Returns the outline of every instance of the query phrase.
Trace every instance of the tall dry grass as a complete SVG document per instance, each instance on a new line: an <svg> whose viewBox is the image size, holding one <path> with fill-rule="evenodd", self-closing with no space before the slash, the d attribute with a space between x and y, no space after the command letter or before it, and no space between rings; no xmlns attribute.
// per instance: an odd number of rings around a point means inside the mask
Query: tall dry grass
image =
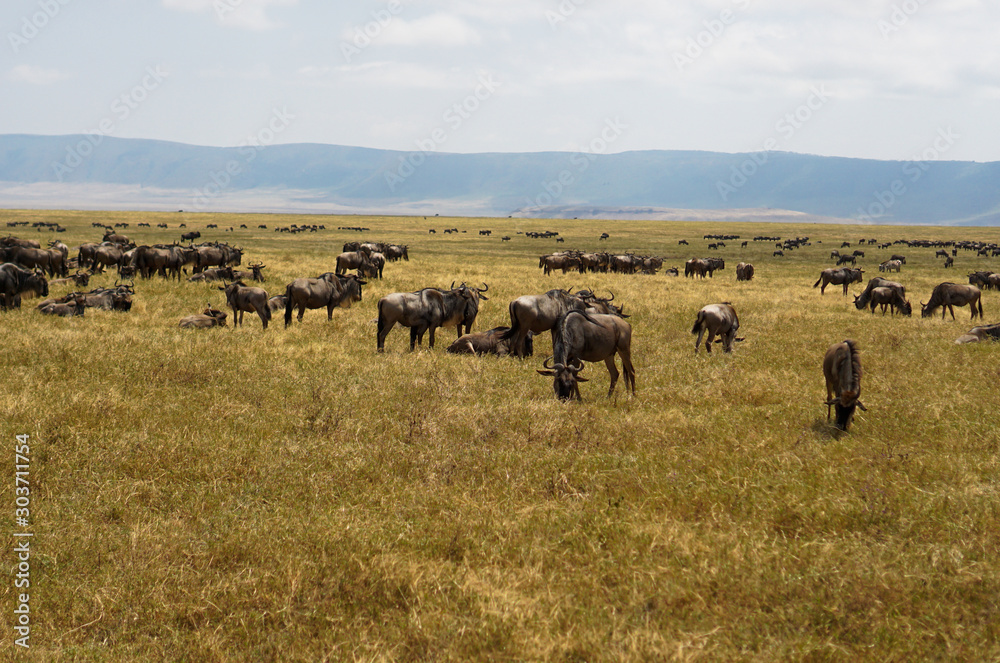
<svg viewBox="0 0 1000 663"><path fill-rule="evenodd" d="M266 262L267 290L277 295L292 278L330 271L344 241L363 238L409 243L412 261L391 264L351 310L307 311L304 322L285 330L279 316L265 333L254 315L239 329L180 331L177 320L223 298L213 285L140 280L132 313L88 311L85 319L50 319L26 307L0 316L6 377L0 405L6 438L27 431L33 439L33 640L25 658L40 660L316 661L321 660L987 660L999 658L998 377L997 346L952 344L970 325L968 307L956 311L958 322L861 313L833 286L823 296L811 286L842 239L999 239L997 229L975 229L376 217L321 217L14 211L5 220L58 221L70 230L59 237L72 246L101 236L91 221L131 222L126 233L143 243L175 240L181 220L205 236L243 245L247 259ZM490 284L476 329L505 324L510 299L570 285L614 292L630 317L639 396L607 399L605 367L588 365L582 403L560 404L537 369L552 345L542 336L530 361L446 355L454 331L440 331L437 348L409 353L406 329L391 331L384 355L375 354L375 302L386 293L449 284L454 280ZM702 282L663 275L541 275L537 256L562 247L656 252L681 269L686 258L709 255L705 233L810 237L814 245L773 259L773 242L726 242L727 269ZM836 435L827 424L821 361L828 344L853 337L863 352L865 404L848 435ZM963 252L946 272L932 250L893 247L909 259L900 276L915 307L936 284L998 263ZM723 300L736 305L745 338L732 355L695 353L690 329L700 306ZM327 231L289 236L272 230L291 223L325 223ZM517 231L560 230L566 244L517 235ZM867 279L889 253L865 245ZM756 264L753 283L734 282L739 259ZM996 321L1000 295L986 292L986 321ZM135 228L137 221L169 223L169 230ZM13 509L12 481L5 481L2 502ZM373 229L363 235L334 229L357 224ZM13 582L2 586L5 606L13 606ZM14 651L9 628L2 637L5 657Z"/></svg>

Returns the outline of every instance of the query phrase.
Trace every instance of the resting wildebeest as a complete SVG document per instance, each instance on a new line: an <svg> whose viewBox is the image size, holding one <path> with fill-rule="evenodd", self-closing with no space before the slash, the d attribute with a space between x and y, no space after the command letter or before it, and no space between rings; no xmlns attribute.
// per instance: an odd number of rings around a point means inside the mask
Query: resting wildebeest
<svg viewBox="0 0 1000 663"><path fill-rule="evenodd" d="M814 285L814 289L822 283L821 290L821 296L824 292L828 284L843 285L843 294L847 296L849 284L862 281L863 270L859 269L845 268L830 268L822 270L820 277Z"/></svg>
<svg viewBox="0 0 1000 663"><path fill-rule="evenodd" d="M724 352L728 353L732 351L734 342L744 340L735 336L739 326L739 321L736 311L730 303L708 305L702 308L697 315L691 334L697 334L695 349L696 355L704 334L707 330L707 338L705 342L706 349L710 354L712 341L716 335L720 336L719 341L723 343Z"/></svg>
<svg viewBox="0 0 1000 663"><path fill-rule="evenodd" d="M410 350L414 351L416 343L422 343L424 332L429 332L429 347L433 348L435 330L439 327L460 327L464 324L470 326L471 322L468 318L468 312L473 305L478 308L478 301L482 293L477 289L468 287L463 283L460 287L447 290L428 288L410 293L391 293L378 301L377 351L383 352L385 339L388 333L397 323L410 328Z"/></svg>
<svg viewBox="0 0 1000 663"><path fill-rule="evenodd" d="M942 320L948 311L955 320L953 306L960 306L969 305L972 313L971 318L982 317L983 313L981 301L981 292L978 287L971 285L962 285L946 282L935 287L929 301L925 304L921 302L923 318L930 317L938 306L943 307L942 314Z"/></svg>
<svg viewBox="0 0 1000 663"><path fill-rule="evenodd" d="M284 294L271 297L268 301L268 306L272 313L275 311L284 310L288 299Z"/></svg>
<svg viewBox="0 0 1000 663"><path fill-rule="evenodd" d="M188 282L205 282L242 280L235 277L232 267L227 267L222 268L218 267L214 268L210 268L195 274L188 278Z"/></svg>
<svg viewBox="0 0 1000 663"><path fill-rule="evenodd" d="M315 309L326 307L328 311L328 320L332 320L332 312L335 307L350 308L353 303L362 300L362 286L368 283L355 275L339 275L327 272L316 278L299 278L287 285L285 293L285 327L292 323L292 313L295 308L299 309L297 318L300 323L306 309Z"/></svg>
<svg viewBox="0 0 1000 663"><path fill-rule="evenodd" d="M884 316L887 307L891 307L893 315L897 309L905 316L910 316L912 312L912 308L910 303L906 301L897 289L890 287L880 286L872 289L869 296L871 313L874 314L876 307L880 305Z"/></svg>
<svg viewBox="0 0 1000 663"><path fill-rule="evenodd" d="M43 272L25 269L13 263L5 263L0 266L0 303L3 309L18 307L21 294L30 291L43 298L48 295L48 283Z"/></svg>
<svg viewBox="0 0 1000 663"><path fill-rule="evenodd" d="M741 262L736 265L736 277L737 281L751 281L754 275L754 269L753 264Z"/></svg>
<svg viewBox="0 0 1000 663"><path fill-rule="evenodd" d="M830 420L830 407L835 405L836 411L835 427L845 432L852 420L856 408L866 409L860 401L862 371L859 353L853 340L847 340L831 345L827 351L823 363L823 370L826 382L827 396L825 403L828 408L827 420Z"/></svg>
<svg viewBox="0 0 1000 663"><path fill-rule="evenodd" d="M461 336L447 348L447 352L458 354L493 354L499 356L505 356L510 354L510 341L502 338L503 334L508 331L510 327L502 326L487 331L468 333ZM526 343L528 357L533 353L532 333L529 332Z"/></svg>
<svg viewBox="0 0 1000 663"><path fill-rule="evenodd" d="M959 337L954 343L958 344L970 343L982 341L995 341L1000 340L1000 323L996 323L991 325L974 327L968 332Z"/></svg>
<svg viewBox="0 0 1000 663"><path fill-rule="evenodd" d="M209 304L201 314L187 316L181 319L179 323L179 328L190 328L203 329L215 327L221 327L226 325L227 314L219 310L215 309Z"/></svg>
<svg viewBox="0 0 1000 663"><path fill-rule="evenodd" d="M42 306L37 309L41 314L58 316L63 317L84 316L86 308L86 304L82 295L74 299L63 303L50 302Z"/></svg>
<svg viewBox="0 0 1000 663"><path fill-rule="evenodd" d="M237 325L242 326L243 312L256 312L262 321L263 329L266 330L271 316L271 311L268 305L268 295L264 289L257 287L249 287L244 283L240 281L223 286L219 286L220 290L224 291L228 305L233 309L234 329Z"/></svg>
<svg viewBox="0 0 1000 663"><path fill-rule="evenodd" d="M90 273L78 271L77 273L65 278L56 279L48 281L50 286L59 285L63 285L71 282L78 286L85 287L89 284Z"/></svg>
<svg viewBox="0 0 1000 663"><path fill-rule="evenodd" d="M536 369L539 374L554 377L553 387L558 400L580 400L578 383L588 381L578 375L584 368L583 361L593 362L604 361L610 376L609 398L613 394L619 375L615 362L615 354L621 356L626 385L635 396L635 370L631 362L630 349L632 328L629 323L616 315L594 314L572 310L559 317L553 329L553 354L551 358L555 363L550 366L548 357L543 363L544 370Z"/></svg>

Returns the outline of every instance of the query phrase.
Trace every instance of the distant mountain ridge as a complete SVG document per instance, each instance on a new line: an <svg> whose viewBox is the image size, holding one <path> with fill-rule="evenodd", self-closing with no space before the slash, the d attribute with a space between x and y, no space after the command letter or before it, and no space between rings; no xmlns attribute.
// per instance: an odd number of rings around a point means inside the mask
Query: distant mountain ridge
<svg viewBox="0 0 1000 663"><path fill-rule="evenodd" d="M732 154L690 151L636 151L602 155L564 152L461 154L417 151L407 152L317 144L298 144L220 148L150 140L91 135L54 136L0 135L0 201L5 206L102 206L109 208L262 211L417 213L549 217L676 218L679 211L701 210L706 217L725 219L729 210L743 210L734 216L762 219L801 214L809 218L874 223L1000 225L1000 162L983 163L952 161L904 162L827 157L781 152Z"/></svg>

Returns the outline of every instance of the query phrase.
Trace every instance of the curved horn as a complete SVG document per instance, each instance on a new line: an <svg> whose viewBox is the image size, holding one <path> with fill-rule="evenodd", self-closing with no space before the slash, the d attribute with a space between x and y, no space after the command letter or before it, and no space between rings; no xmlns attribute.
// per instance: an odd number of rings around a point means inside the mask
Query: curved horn
<svg viewBox="0 0 1000 663"><path fill-rule="evenodd" d="M610 302L614 301L615 297L613 292L609 290L609 294L612 296L606 301Z"/></svg>
<svg viewBox="0 0 1000 663"><path fill-rule="evenodd" d="M455 281L453 280L449 289L454 289L455 283Z"/></svg>
<svg viewBox="0 0 1000 663"><path fill-rule="evenodd" d="M484 292L488 291L489 287L484 281L483 284L482 282L483 287L480 292Z"/></svg>
<svg viewBox="0 0 1000 663"><path fill-rule="evenodd" d="M543 367L547 369L551 369L552 367L549 363L554 357L550 354L543 362Z"/></svg>

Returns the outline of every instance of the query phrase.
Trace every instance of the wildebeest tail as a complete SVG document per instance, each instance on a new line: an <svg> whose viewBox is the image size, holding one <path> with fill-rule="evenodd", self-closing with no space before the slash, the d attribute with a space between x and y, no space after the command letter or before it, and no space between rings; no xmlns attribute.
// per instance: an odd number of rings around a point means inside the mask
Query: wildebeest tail
<svg viewBox="0 0 1000 663"><path fill-rule="evenodd" d="M820 276L820 277L816 282L813 287L818 287L822 281L822 276Z"/></svg>
<svg viewBox="0 0 1000 663"><path fill-rule="evenodd" d="M696 321L691 331L692 334L698 334L702 327L704 323L704 315L705 315L703 311L699 311L697 315Z"/></svg>
<svg viewBox="0 0 1000 663"><path fill-rule="evenodd" d="M839 373L841 389L841 400L852 400L857 398L860 394L860 384L862 373L860 358L860 354L857 349L855 341L849 339L844 341L848 349L848 353L842 361L838 371Z"/></svg>
<svg viewBox="0 0 1000 663"><path fill-rule="evenodd" d="M286 302L284 320L286 327L291 324L293 308L292 287L290 283L286 288L285 297L286 295ZM268 308L270 310L269 305Z"/></svg>
<svg viewBox="0 0 1000 663"><path fill-rule="evenodd" d="M516 316L513 301L509 306L509 312L511 320L510 328L500 336L499 340L506 341L516 337L519 327L519 322Z"/></svg>

